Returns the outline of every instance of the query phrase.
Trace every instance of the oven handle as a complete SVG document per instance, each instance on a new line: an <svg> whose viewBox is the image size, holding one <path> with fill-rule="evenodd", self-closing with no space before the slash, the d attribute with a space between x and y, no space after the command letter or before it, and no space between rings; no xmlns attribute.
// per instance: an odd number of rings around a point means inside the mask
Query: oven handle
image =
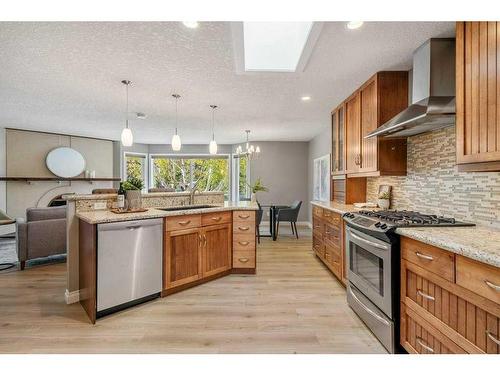
<svg viewBox="0 0 500 375"><path fill-rule="evenodd" d="M359 304L371 315L380 322L388 326L390 325L389 322L388 322L377 314L363 303L354 293L350 287L349 290L349 291L351 295L355 300L358 304Z"/></svg>
<svg viewBox="0 0 500 375"><path fill-rule="evenodd" d="M370 241L359 236L358 236L351 231L349 229L349 233L353 238L368 244L377 248L383 249L384 250L388 250L388 247L386 246L381 245L377 243Z"/></svg>

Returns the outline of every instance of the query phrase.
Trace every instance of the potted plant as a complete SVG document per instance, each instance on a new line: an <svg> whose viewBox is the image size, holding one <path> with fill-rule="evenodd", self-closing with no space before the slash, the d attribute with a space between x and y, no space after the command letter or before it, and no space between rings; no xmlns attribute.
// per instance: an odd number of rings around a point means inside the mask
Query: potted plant
<svg viewBox="0 0 500 375"><path fill-rule="evenodd" d="M141 190L143 189L144 185L143 181L139 178L133 177L129 177L122 185L125 192L126 207L130 210L139 208L142 206L141 195Z"/></svg>
<svg viewBox="0 0 500 375"><path fill-rule="evenodd" d="M260 177L258 178L257 178L253 185L248 184L251 190L251 201L252 203L256 203L256 193L260 191L264 192L268 192L268 189L263 185Z"/></svg>
<svg viewBox="0 0 500 375"><path fill-rule="evenodd" d="M385 192L381 192L378 196L378 200L377 203L380 208L384 209L388 209L390 206L390 192L387 191L383 191Z"/></svg>

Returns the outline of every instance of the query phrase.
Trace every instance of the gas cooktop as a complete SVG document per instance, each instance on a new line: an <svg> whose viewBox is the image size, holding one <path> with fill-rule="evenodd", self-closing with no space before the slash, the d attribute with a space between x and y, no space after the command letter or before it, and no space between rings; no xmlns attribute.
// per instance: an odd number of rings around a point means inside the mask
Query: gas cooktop
<svg viewBox="0 0 500 375"><path fill-rule="evenodd" d="M423 214L415 211L395 210L389 210L375 211L363 210L358 212L352 212L344 214L344 218L348 224L352 224L358 227L378 232L387 232L392 231L398 227L436 227L459 226L474 226L475 224L458 221L452 218L434 215Z"/></svg>

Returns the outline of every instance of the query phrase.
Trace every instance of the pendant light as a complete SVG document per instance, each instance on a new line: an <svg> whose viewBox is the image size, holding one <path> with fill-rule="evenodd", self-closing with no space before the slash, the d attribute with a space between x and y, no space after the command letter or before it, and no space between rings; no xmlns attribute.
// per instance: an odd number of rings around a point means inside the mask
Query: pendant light
<svg viewBox="0 0 500 375"><path fill-rule="evenodd" d="M217 144L215 140L214 131L214 126L215 122L214 118L215 114L215 110L217 107L217 105L210 105L210 106L212 109L212 139L209 144L209 153L213 155L217 154L217 148L218 148Z"/></svg>
<svg viewBox="0 0 500 375"><path fill-rule="evenodd" d="M133 135L131 130L129 127L129 118L128 120L129 112L129 101L128 90L129 86L132 82L128 80L124 80L120 82L125 85L126 89L126 127L122 130L121 137L121 142L123 146L128 147L132 146L133 142Z"/></svg>
<svg viewBox="0 0 500 375"><path fill-rule="evenodd" d="M178 134L178 100L181 96L178 94L174 94L171 96L175 98L175 134L173 135L171 143L173 151L180 151L181 149L181 140L179 135Z"/></svg>

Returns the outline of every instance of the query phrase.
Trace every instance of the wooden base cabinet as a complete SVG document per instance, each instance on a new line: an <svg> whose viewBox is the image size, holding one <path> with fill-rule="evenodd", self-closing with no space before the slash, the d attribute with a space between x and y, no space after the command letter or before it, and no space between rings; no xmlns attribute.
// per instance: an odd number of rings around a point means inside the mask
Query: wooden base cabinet
<svg viewBox="0 0 500 375"><path fill-rule="evenodd" d="M343 221L340 214L333 211L313 206L313 237L312 244L313 250L318 257L341 282L345 284L344 271L345 267L344 265L345 261L343 241Z"/></svg>
<svg viewBox="0 0 500 375"><path fill-rule="evenodd" d="M231 224L221 224L206 227L201 234L203 243L202 248L202 276L205 277L224 272L231 269L232 254L231 243Z"/></svg>
<svg viewBox="0 0 500 375"><path fill-rule="evenodd" d="M498 354L500 350L500 305L493 300L477 294L475 279L470 276L461 286L458 280L463 280L458 275L463 274L469 275L481 267L481 282L487 288L494 290L482 281L492 279L500 275L500 270L448 252L438 248L433 247L431 256L427 245L422 246L419 251L415 248L408 250L404 239L401 244L403 256L409 251L413 251L428 257L428 265L415 263L407 259L402 258L401 277L401 343L409 352L428 353L432 352L439 353L485 353ZM444 259L448 259L450 254L457 258L453 260L453 275L444 274L445 279L440 271ZM441 263L440 267L433 268L432 261ZM469 269L463 270L463 263ZM456 273L458 282L454 282ZM470 266L471 261L474 265Z"/></svg>

